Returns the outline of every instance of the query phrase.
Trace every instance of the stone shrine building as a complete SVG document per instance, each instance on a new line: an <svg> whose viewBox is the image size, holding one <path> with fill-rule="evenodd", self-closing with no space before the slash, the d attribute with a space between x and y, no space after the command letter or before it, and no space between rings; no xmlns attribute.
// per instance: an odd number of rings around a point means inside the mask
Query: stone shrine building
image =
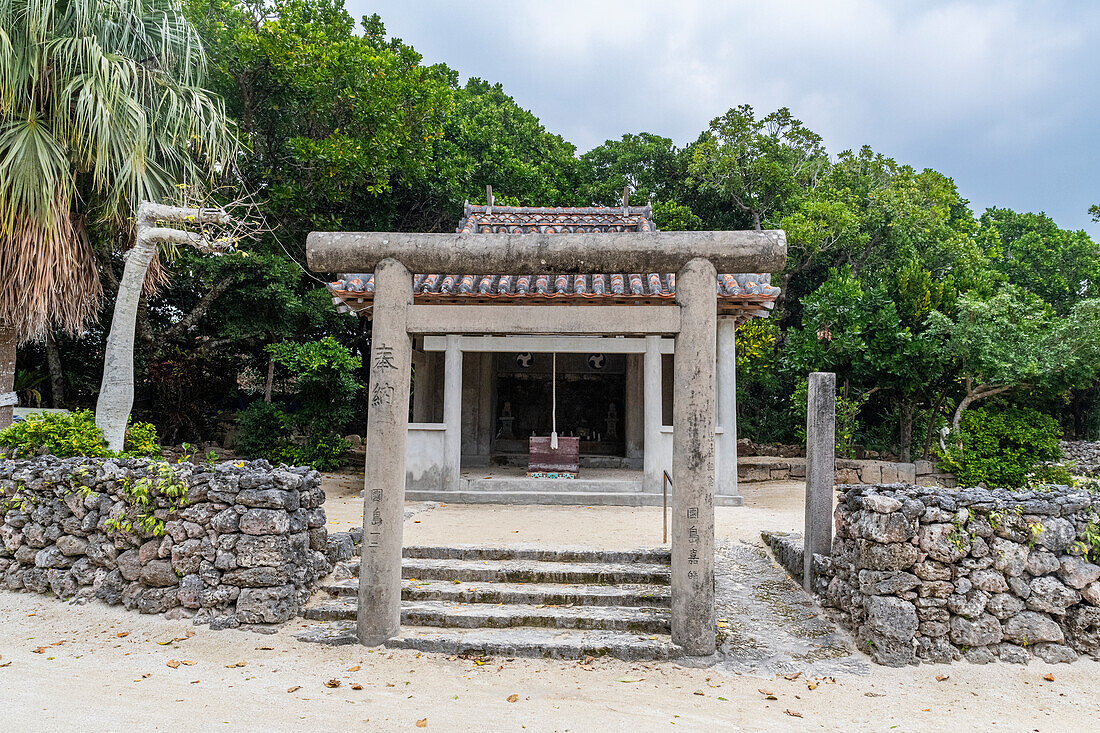
<svg viewBox="0 0 1100 733"><path fill-rule="evenodd" d="M406 456L406 499L458 502L660 505L664 472L671 471L674 338L650 335L612 336L487 335L471 321L468 332L418 336L414 340L412 397ZM676 276L668 273L596 273L580 275L545 273L493 274L429 273L413 275L413 304L454 305L541 306L550 320L565 316L557 307L613 306L619 308L675 304ZM716 505L740 505L737 487L735 347L735 324L769 313L779 293L767 274L718 274L715 286L718 319L717 354ZM485 234L657 232L650 206L559 208L493 206L466 205L457 232ZM581 468L576 480L526 478L529 437L549 436L556 421L557 435L579 438ZM374 274L346 274L329 286L334 302L342 311L372 318Z"/></svg>

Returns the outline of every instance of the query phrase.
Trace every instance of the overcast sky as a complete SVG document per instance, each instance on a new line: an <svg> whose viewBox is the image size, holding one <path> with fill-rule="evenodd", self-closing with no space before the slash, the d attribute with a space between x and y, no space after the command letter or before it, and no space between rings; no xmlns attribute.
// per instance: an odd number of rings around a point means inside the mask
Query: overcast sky
<svg viewBox="0 0 1100 733"><path fill-rule="evenodd" d="M693 140L711 119L742 103L752 104L761 115L784 105L824 139L830 153L866 145L917 168L931 167L953 178L977 214L989 206L1048 212L1062 227L1087 229L1096 239L1100 226L1090 221L1086 209L1100 200L1100 144L1097 121L1100 105L1100 2L912 2L897 0L794 1L644 0L529 0L461 2L457 0L345 0L353 16L379 12L391 34L414 46L429 64L442 61L463 74L501 82L508 93L583 152L622 133L646 131L672 138L680 146Z"/></svg>

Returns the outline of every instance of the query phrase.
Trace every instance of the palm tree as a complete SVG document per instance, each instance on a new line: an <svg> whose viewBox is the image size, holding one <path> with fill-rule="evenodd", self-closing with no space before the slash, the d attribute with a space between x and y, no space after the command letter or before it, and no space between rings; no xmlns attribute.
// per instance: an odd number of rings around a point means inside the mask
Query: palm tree
<svg viewBox="0 0 1100 733"><path fill-rule="evenodd" d="M181 185L198 185L229 165L237 144L221 100L202 88L206 62L198 35L183 15L179 0L0 0L0 428L10 423L16 344L41 337L55 326L76 334L98 309L101 287L88 226L122 227L141 200L164 201Z"/></svg>

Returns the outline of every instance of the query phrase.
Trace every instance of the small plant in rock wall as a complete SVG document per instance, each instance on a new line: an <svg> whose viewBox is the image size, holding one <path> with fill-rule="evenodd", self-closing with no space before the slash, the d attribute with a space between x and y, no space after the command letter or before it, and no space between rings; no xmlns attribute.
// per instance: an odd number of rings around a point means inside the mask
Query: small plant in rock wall
<svg viewBox="0 0 1100 733"><path fill-rule="evenodd" d="M136 479L125 478L118 481L120 495L133 511L108 519L104 526L111 532L133 532L136 524L143 536L163 536L165 529L165 521L156 516L156 497L163 496L167 501L167 514L171 516L187 505L188 486L173 466L166 461L156 461L149 464L150 475Z"/></svg>
<svg viewBox="0 0 1100 733"><path fill-rule="evenodd" d="M1100 518L1094 513L1079 534L1079 538L1073 547L1090 562L1100 564Z"/></svg>

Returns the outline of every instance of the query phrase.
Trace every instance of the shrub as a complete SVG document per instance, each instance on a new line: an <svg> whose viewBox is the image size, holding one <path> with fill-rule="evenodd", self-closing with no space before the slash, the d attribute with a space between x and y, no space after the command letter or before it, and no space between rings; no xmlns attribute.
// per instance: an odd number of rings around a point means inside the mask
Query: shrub
<svg viewBox="0 0 1100 733"><path fill-rule="evenodd" d="M1061 431L1056 421L1051 417L1032 409L1016 407L1003 409L974 408L963 413L959 431L952 435L954 442L949 444L946 451L939 451L941 467L958 477L960 485L971 486L982 483L991 488L1018 488L1026 485L1030 473L1048 474L1042 463L1061 459L1062 453L1058 445Z"/></svg>
<svg viewBox="0 0 1100 733"><path fill-rule="evenodd" d="M354 395L360 388L353 375L362 362L330 336L316 341L303 343L283 342L267 347L274 361L291 372L295 391L296 410L290 411L272 403L256 402L238 414L239 432L236 449L242 454L294 465L309 465L319 470L331 470L343 466L343 458L350 446L338 433L354 414Z"/></svg>
<svg viewBox="0 0 1100 733"><path fill-rule="evenodd" d="M239 432L236 441L235 450L242 455L261 457L265 456L276 450L284 440L287 432L285 428L286 416L283 410L275 404L257 401L238 413Z"/></svg>
<svg viewBox="0 0 1100 733"><path fill-rule="evenodd" d="M32 413L24 420L13 424L0 432L0 447L13 458L25 458L45 454L61 457L83 456L96 457L108 457L116 454L109 450L100 430L95 423L94 413L87 410L65 413ZM160 448L155 427L149 423L140 422L129 425L125 439L123 456L160 456Z"/></svg>
<svg viewBox="0 0 1100 733"><path fill-rule="evenodd" d="M346 454L350 447L350 443L342 437L331 435L322 435L307 439L305 443L300 444L287 441L283 442L276 448L263 456L273 462L291 465L308 465L316 470L327 471L334 470L344 465Z"/></svg>
<svg viewBox="0 0 1100 733"><path fill-rule="evenodd" d="M289 433L294 420L277 405L257 401L238 414L240 432L237 442L236 450L243 455L264 458L275 463L285 463L289 465L308 465L318 470L333 470L341 466L351 444L338 435L320 433L307 436L303 442L296 442Z"/></svg>

